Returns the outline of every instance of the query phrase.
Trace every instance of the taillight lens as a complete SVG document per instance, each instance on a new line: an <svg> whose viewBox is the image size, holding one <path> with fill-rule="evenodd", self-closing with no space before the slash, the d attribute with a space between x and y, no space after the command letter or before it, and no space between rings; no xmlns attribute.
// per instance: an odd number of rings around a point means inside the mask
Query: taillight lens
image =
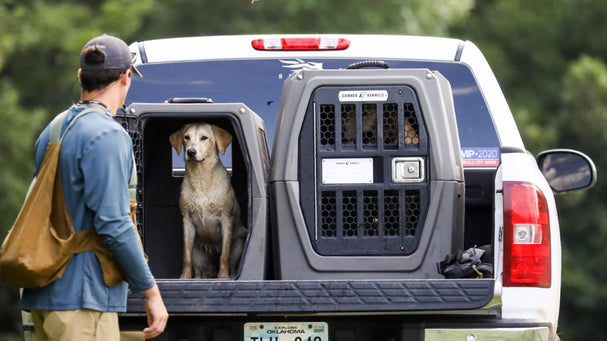
<svg viewBox="0 0 607 341"><path fill-rule="evenodd" d="M546 200L544 194L533 184L522 182L504 182L504 269L503 284L508 287L525 286L542 287L546 288L551 286L551 252L549 214Z"/></svg>
<svg viewBox="0 0 607 341"><path fill-rule="evenodd" d="M343 50L348 48L350 44L349 40L342 38L337 38L323 37L321 38L276 38L256 39L252 41L252 46L257 50L274 50L297 51L331 50Z"/></svg>

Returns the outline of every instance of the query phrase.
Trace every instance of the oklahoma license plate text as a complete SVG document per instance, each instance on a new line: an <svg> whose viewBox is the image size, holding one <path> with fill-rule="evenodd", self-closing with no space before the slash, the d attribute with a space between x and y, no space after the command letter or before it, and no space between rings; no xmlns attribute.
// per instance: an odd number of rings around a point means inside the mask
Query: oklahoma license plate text
<svg viewBox="0 0 607 341"><path fill-rule="evenodd" d="M328 325L324 322L283 322L279 323L271 322L260 322L258 323L245 323L244 328L244 340L247 341L328 341Z"/></svg>

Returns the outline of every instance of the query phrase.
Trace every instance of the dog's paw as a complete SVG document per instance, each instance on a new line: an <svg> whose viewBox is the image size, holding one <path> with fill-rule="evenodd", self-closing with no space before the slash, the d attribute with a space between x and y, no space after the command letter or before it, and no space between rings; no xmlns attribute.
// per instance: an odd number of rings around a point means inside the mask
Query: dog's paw
<svg viewBox="0 0 607 341"><path fill-rule="evenodd" d="M228 278L230 277L228 271L220 271L218 274L217 278L223 278L221 279Z"/></svg>

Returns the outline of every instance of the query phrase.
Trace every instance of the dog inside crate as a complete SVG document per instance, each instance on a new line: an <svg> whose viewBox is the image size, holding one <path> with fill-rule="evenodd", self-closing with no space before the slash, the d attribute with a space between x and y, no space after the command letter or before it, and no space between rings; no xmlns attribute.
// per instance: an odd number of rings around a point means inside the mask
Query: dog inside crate
<svg viewBox="0 0 607 341"><path fill-rule="evenodd" d="M157 278L179 278L182 274L184 240L183 229L183 221L179 203L180 192L185 170L183 150L178 156L170 141L170 136L187 124L204 122L218 126L233 136L230 146L220 160L230 173L230 182L235 194L240 212L240 219L244 228L248 228L248 173L241 145L241 136L230 119L225 117L203 117L179 118L169 117L151 117L143 120L142 124L143 146L143 164L141 178L143 197L141 205L143 212L143 235L145 249L150 259L149 261L152 271Z"/></svg>
<svg viewBox="0 0 607 341"><path fill-rule="evenodd" d="M378 105L381 110L381 123L384 146L397 146L399 141L398 118L398 105L394 103L377 104L373 103L364 103L358 107L355 103L341 104L341 126L342 146L353 146L356 144L357 130L357 110L361 111L360 120L362 143L365 146L376 146L378 141ZM419 128L415 112L411 103L404 103L403 107L404 141L404 145L415 145L419 144L419 139L418 134Z"/></svg>

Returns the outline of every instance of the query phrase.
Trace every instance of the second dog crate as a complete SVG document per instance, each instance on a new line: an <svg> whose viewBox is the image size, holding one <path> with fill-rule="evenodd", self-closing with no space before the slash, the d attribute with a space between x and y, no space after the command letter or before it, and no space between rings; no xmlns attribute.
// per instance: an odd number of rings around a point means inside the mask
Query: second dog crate
<svg viewBox="0 0 607 341"><path fill-rule="evenodd" d="M272 227L275 254L274 261L277 277L283 279L310 279L442 278L436 270L436 262L463 247L464 183L460 147L451 91L448 81L439 73L424 69L398 70L306 70L293 74L284 84L272 153L272 170L270 175Z"/></svg>

